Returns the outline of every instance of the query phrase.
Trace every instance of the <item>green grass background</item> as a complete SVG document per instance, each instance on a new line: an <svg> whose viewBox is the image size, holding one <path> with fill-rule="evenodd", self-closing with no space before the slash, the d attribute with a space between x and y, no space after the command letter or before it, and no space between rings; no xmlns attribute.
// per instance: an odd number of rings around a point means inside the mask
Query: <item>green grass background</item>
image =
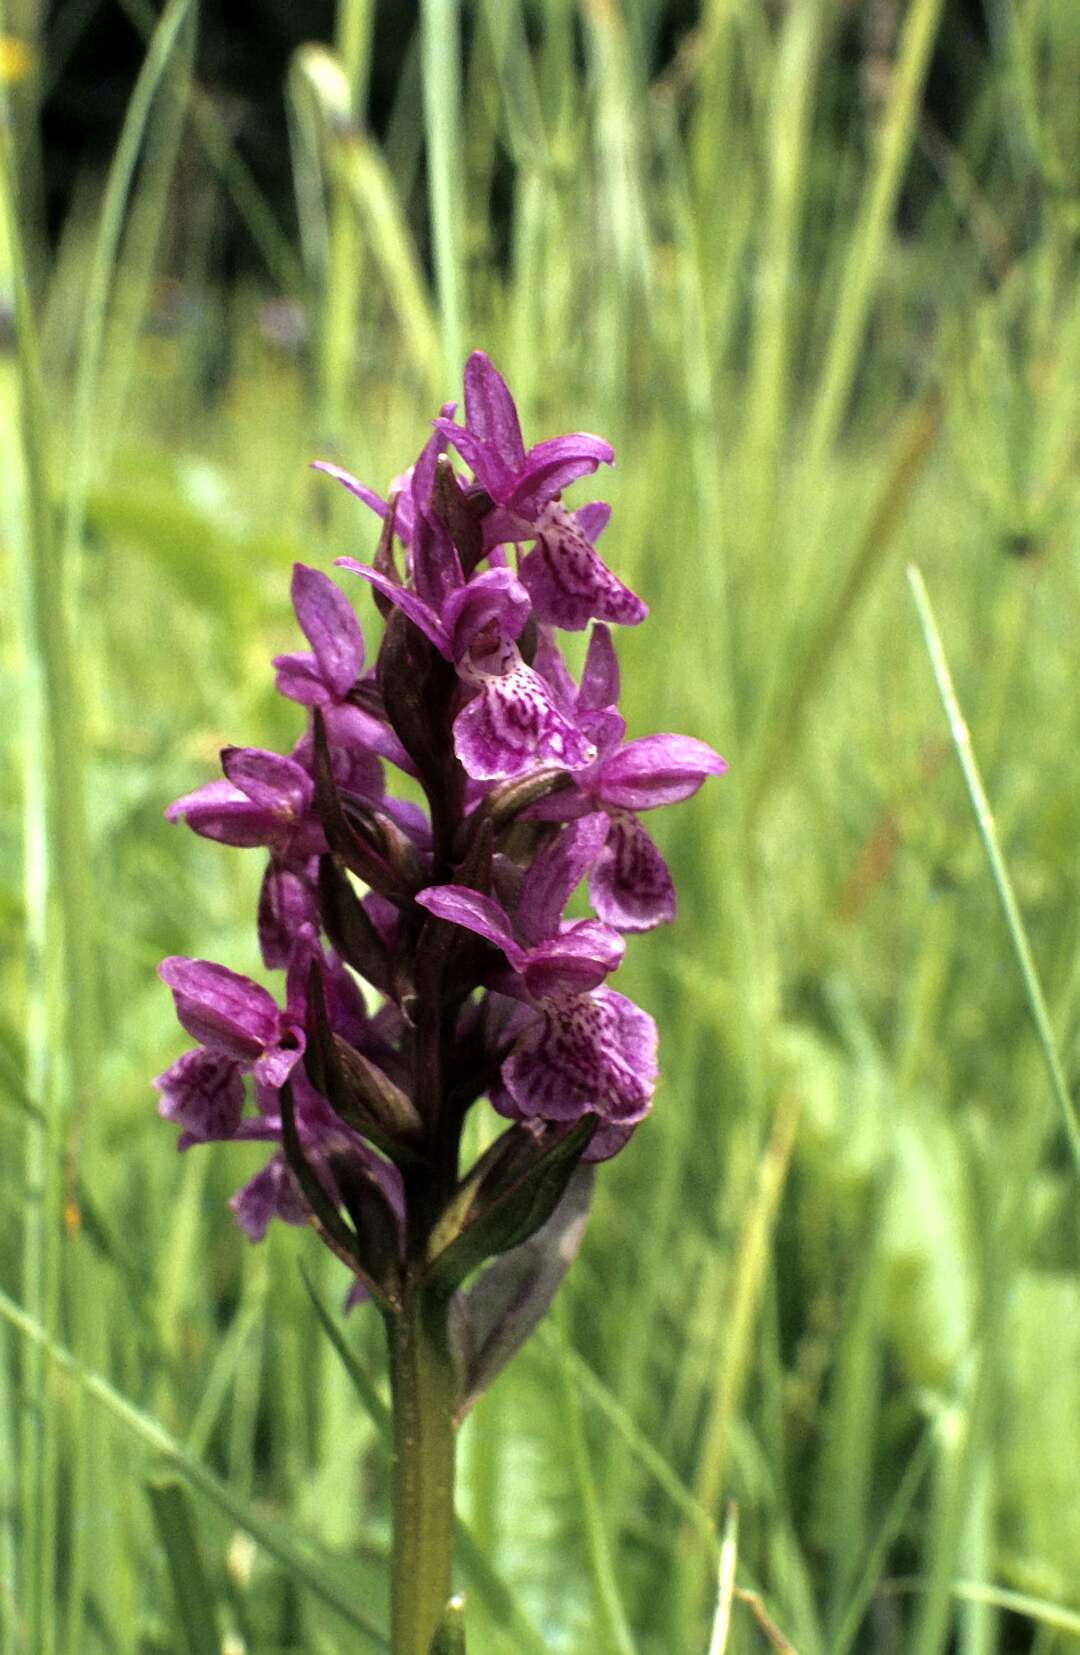
<svg viewBox="0 0 1080 1655"><path fill-rule="evenodd" d="M39 237L34 10L9 1L4 28L29 40L29 74L8 54L0 256L0 531L2 726L0 1089L0 1644L23 1655L383 1648L388 1517L380 1327L370 1310L341 1321L342 1269L298 1231L249 1247L224 1204L261 1158L238 1147L176 1155L148 1082L182 1047L156 961L186 951L254 972L257 861L165 825L163 804L211 775L224 742L288 746L299 714L273 695L267 657L297 644L287 596L289 564L371 551L374 520L306 470L312 456L335 456L377 485L410 460L470 348L485 347L515 387L528 439L584 426L617 443L606 556L652 606L648 624L619 638L630 732L683 729L718 745L732 771L654 825L680 886L679 924L634 943L619 983L659 1019L663 1070L653 1118L603 1176L584 1249L546 1326L477 1408L463 1435L460 1491L470 1650L675 1655L794 1646L799 1654L1080 1649L1080 1243L1078 1178L1060 1108L1080 1058L1078 415L1080 376L1080 11L1073 0L992 0L964 132L952 143L919 102L942 0L910 0L868 74L865 104L837 113L841 0L706 0L674 63L651 85L640 71L660 13L653 0L476 0L462 75L455 3L424 0L383 145L363 126L373 9L341 0L335 49L298 53L287 91L300 236L276 222L192 71L196 5L124 2L148 52L109 176L84 179L52 257ZM987 862L904 568L921 566L1009 871ZM265 277L224 290L211 278L214 225L239 212L262 250ZM301 355L267 336L265 293L305 306L312 338ZM999 900L1010 877L1048 1010L1041 1043L1030 1015L1040 998ZM496 165L511 184L508 245L489 209ZM914 224L897 218L904 176L922 178Z"/></svg>

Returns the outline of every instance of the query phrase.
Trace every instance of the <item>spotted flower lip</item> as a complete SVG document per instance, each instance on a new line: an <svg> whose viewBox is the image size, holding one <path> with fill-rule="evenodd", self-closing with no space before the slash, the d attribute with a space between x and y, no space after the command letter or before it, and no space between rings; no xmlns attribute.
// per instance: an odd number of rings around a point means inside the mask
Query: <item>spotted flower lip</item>
<svg viewBox="0 0 1080 1655"><path fill-rule="evenodd" d="M574 823L534 861L521 886L516 925L498 901L466 887L450 885L420 891L416 901L438 917L478 934L502 952L516 978L519 992L536 1006L538 1016L521 1032L500 1072L509 1110L524 1119L575 1120L590 1112L611 1124L634 1125L648 1112L656 1077L656 1030L650 1016L604 985L607 977L621 962L626 942L616 930L601 922L587 919L567 924L560 917L567 901L608 833L604 816L597 814Z"/></svg>
<svg viewBox="0 0 1080 1655"><path fill-rule="evenodd" d="M510 779L537 765L555 765L571 770L592 763L597 749L558 706L546 682L523 661L515 644L531 612L528 593L507 567L495 567L474 576L467 584L458 570L458 584L447 588L439 606L425 600L416 590L392 582L378 570L351 558L340 558L338 564L368 581L417 626L446 660L452 662L465 686L474 693L452 725L455 751L467 774L475 780Z"/></svg>
<svg viewBox="0 0 1080 1655"><path fill-rule="evenodd" d="M590 872L590 896L599 918L623 932L645 931L675 918L675 888L666 862L636 813L693 797L709 776L725 774L727 762L705 742L681 734L661 733L624 743L625 725L614 706L620 688L617 662L608 629L600 624L593 627L580 687L575 686L550 635L543 635L536 659L537 668L551 685L559 704L591 735L597 749L596 762L576 772L569 787L536 804L527 813L535 820L565 821L587 813L604 812L610 826Z"/></svg>
<svg viewBox="0 0 1080 1655"><path fill-rule="evenodd" d="M570 483L615 460L610 445L585 432L544 441L526 452L513 399L504 380L483 352L475 352L465 367L465 426L444 417L435 422L436 428L451 440L495 504L482 526L487 547L510 541L536 541L521 563L519 575L531 598L538 621L580 631L593 618L624 625L638 625L648 613L646 604L610 571L596 552L594 543L611 516L607 503L595 502L572 513L561 503L560 493Z"/></svg>

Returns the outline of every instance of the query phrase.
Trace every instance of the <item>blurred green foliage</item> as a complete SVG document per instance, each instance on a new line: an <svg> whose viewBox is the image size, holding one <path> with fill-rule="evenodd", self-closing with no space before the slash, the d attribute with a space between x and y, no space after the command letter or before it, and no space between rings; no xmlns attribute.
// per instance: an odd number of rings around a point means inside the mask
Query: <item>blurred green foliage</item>
<svg viewBox="0 0 1080 1655"><path fill-rule="evenodd" d="M0 1616L4 1647L34 1655L203 1650L210 1628L259 1653L379 1647L361 1628L385 1620L387 1468L379 1416L380 1329L369 1311L342 1324L343 1362L299 1273L303 1260L323 1315L337 1321L343 1272L300 1232L249 1248L224 1205L255 1164L242 1147L177 1156L147 1083L181 1047L156 960L185 951L255 972L256 862L165 825L163 804L211 775L224 742L289 745L298 725L272 690L267 657L293 645L288 566L372 549L374 522L306 470L320 453L380 484L414 453L469 348L485 347L515 387L529 438L583 426L616 442L610 561L651 602L651 621L619 640L631 732L683 728L720 746L732 773L657 827L680 884L680 923L632 949L624 984L660 1021L663 1077L653 1119L605 1173L585 1246L550 1322L474 1412L461 1445L462 1568L470 1651L705 1651L726 1501L740 1509L728 1648L758 1650L778 1627L801 1655L1080 1648L1080 1248L1076 1177L902 572L915 559L931 591L1070 1082L1078 1069L1080 722L1069 688L1079 629L1080 13L1073 0L988 0L989 47L955 141L926 115L922 96L940 0L870 6L861 107L834 118L841 0L708 0L658 80L641 72L657 8L645 0L475 0L460 77L455 3L424 0L382 142L364 124L372 7L341 0L334 49L301 49L286 84L298 238L285 233L192 72L197 15L186 0L141 17L151 43L108 177L83 176L53 253L40 240L35 12L8 0L4 193L0 233L0 577L4 582L0 1061L0 1311ZM265 278L222 288L211 251L228 214L241 214L265 260ZM934 178L916 225L897 218L912 165Z"/></svg>

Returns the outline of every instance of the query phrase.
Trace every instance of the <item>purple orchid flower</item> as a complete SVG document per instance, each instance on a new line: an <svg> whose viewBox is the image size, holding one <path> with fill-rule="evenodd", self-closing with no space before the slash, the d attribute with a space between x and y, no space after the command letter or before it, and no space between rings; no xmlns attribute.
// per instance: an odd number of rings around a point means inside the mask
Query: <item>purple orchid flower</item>
<svg viewBox="0 0 1080 1655"><path fill-rule="evenodd" d="M652 1019L628 999L604 986L606 977L620 965L626 943L615 929L591 919L566 924L560 919L567 900L597 856L609 831L606 816L597 812L578 821L537 857L523 879L514 922L496 899L458 885L435 886L419 893L416 901L438 917L478 934L503 953L513 976L495 986L530 1002L538 1013L520 1033L501 1070L504 1109L520 1118L567 1122L595 1112L605 1125L624 1129L636 1125L648 1112L656 1077L656 1029Z"/></svg>
<svg viewBox="0 0 1080 1655"><path fill-rule="evenodd" d="M299 625L311 645L311 653L283 654L274 658L278 692L302 704L325 706L342 703L361 675L366 654L362 629L344 593L322 572L297 562L292 572L291 597Z"/></svg>
<svg viewBox="0 0 1080 1655"><path fill-rule="evenodd" d="M301 1020L290 1010L281 1012L269 992L252 980L216 963L172 955L160 963L159 974L173 992L178 1021L206 1051L250 1069L259 1081L278 1087L287 1079L304 1052L305 1038Z"/></svg>
<svg viewBox="0 0 1080 1655"><path fill-rule="evenodd" d="M530 595L508 569L499 567L479 573L466 583L456 560L438 604L424 598L418 590L398 585L374 568L346 556L336 561L377 588L419 628L445 659L452 662L471 696L453 724L454 749L467 774L475 780L509 779L537 766L552 765L574 771L595 759L595 747L558 707L547 683L523 661L516 643L529 617Z"/></svg>
<svg viewBox="0 0 1080 1655"><path fill-rule="evenodd" d="M619 693L619 670L609 630L597 624L592 631L580 688L574 685L550 636L542 635L536 665L552 686L562 707L594 741L598 755L593 764L574 773L571 786L534 806L527 814L535 820L564 821L602 810L610 826L589 877L589 896L601 920L623 932L642 932L675 918L675 890L667 864L636 812L689 799L710 775L722 775L727 762L703 741L673 733L654 734L624 744L625 723L614 705Z"/></svg>
<svg viewBox="0 0 1080 1655"><path fill-rule="evenodd" d="M273 658L278 692L303 705L321 709L331 748L340 768L346 762L353 774L338 780L360 793L382 793L382 779L374 755L384 758L412 775L416 770L395 734L369 704L379 702L373 678L363 678L365 647L362 629L346 596L326 574L300 563L294 564L290 595L299 626L311 645L311 651L285 654ZM310 734L294 750L293 757L302 760L310 756ZM349 698L362 687L366 706Z"/></svg>
<svg viewBox="0 0 1080 1655"><path fill-rule="evenodd" d="M622 625L638 625L648 614L647 606L605 566L593 545L610 518L610 507L599 501L572 512L561 502L561 491L573 481L615 460L611 445L585 432L542 441L525 451L515 403L505 381L482 351L471 355L465 369L465 426L441 416L434 424L454 444L496 506L484 522L485 545L492 547L508 541L535 541L535 547L522 560L519 573L540 622L581 631L592 617Z"/></svg>

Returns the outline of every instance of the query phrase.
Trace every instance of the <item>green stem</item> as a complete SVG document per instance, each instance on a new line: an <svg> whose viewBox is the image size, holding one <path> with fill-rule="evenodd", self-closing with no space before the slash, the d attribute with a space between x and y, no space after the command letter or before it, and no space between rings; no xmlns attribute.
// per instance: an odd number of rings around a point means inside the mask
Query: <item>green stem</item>
<svg viewBox="0 0 1080 1655"><path fill-rule="evenodd" d="M429 1655L432 1641L450 1595L453 1552L456 1382L449 1346L447 1302L406 1280L401 1311L387 1317L393 1414L393 1519L391 1637L393 1655Z"/></svg>

